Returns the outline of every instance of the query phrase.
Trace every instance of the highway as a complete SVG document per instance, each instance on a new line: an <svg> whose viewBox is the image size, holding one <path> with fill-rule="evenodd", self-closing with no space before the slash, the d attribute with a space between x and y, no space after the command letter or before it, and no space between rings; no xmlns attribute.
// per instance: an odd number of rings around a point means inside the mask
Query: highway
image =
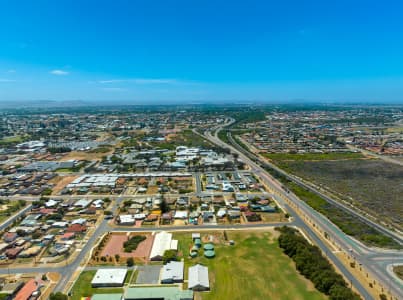
<svg viewBox="0 0 403 300"><path fill-rule="evenodd" d="M360 264L372 274L382 285L399 299L403 299L403 287L401 281L387 271L387 266L394 263L399 263L403 264L403 251L376 250L368 248L345 234L325 217L314 210L304 202L300 200L297 196L290 192L285 191L282 186L278 181L271 177L261 165L254 162L241 150L225 143L218 138L218 133L223 127L216 129L214 136L209 132L205 132L205 137L214 143L222 147L228 148L232 151L238 154L241 159L252 168L252 172L260 176L263 181L274 190L277 195L276 199L294 218L295 225L298 226L308 233L309 237L315 242L343 274L346 278L350 279L352 283L362 295L366 299L371 299L371 297L359 281L355 279L351 273L328 248L311 228L307 223L313 223L327 233L330 239L340 246L341 250L353 256L358 264ZM227 122L227 127L232 122Z"/></svg>

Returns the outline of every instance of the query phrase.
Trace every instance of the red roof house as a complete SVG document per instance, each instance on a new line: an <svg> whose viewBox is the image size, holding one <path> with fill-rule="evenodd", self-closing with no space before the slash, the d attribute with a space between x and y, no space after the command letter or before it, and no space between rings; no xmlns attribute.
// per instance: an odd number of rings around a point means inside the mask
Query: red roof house
<svg viewBox="0 0 403 300"><path fill-rule="evenodd" d="M22 288L17 294L14 299L17 300L28 300L33 294L35 292L40 290L41 284L34 279L30 279L29 281L25 283L25 284Z"/></svg>
<svg viewBox="0 0 403 300"><path fill-rule="evenodd" d="M85 225L77 224L73 224L69 226L66 230L67 232L71 232L78 233L84 232L88 229L87 228Z"/></svg>

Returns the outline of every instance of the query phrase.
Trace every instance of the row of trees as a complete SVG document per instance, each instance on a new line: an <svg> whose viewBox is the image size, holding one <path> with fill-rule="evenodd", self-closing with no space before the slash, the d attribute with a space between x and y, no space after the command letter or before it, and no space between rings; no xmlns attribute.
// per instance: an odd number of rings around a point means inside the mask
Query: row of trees
<svg viewBox="0 0 403 300"><path fill-rule="evenodd" d="M284 253L293 259L299 272L307 278L312 281L316 288L320 291L329 296L329 300L357 300L361 298L348 287L346 282L341 275L337 273L329 262L322 254L319 248L309 244L295 229L284 226L280 228L277 228L281 233L279 237L279 246L283 249Z"/></svg>

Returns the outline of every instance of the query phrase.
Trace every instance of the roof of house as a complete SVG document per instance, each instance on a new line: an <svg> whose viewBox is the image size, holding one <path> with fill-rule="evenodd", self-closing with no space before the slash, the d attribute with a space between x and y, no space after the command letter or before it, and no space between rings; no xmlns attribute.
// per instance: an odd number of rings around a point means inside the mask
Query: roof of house
<svg viewBox="0 0 403 300"><path fill-rule="evenodd" d="M209 288L209 281L208 268L205 266L198 264L191 267L189 267L188 284L188 288L191 289L197 286L202 286L208 288Z"/></svg>
<svg viewBox="0 0 403 300"><path fill-rule="evenodd" d="M120 268L108 269L110 268L106 269L99 269L94 276L91 282L92 285L97 285L116 284L123 284L126 277L127 271L127 269Z"/></svg>
<svg viewBox="0 0 403 300"><path fill-rule="evenodd" d="M69 226L66 230L69 232L82 232L86 231L87 227L83 225L79 224L73 224Z"/></svg>
<svg viewBox="0 0 403 300"><path fill-rule="evenodd" d="M184 262L182 261L172 261L163 266L161 277L161 281L171 280L174 281L182 281L184 277Z"/></svg>
<svg viewBox="0 0 403 300"><path fill-rule="evenodd" d="M38 282L34 279L30 279L29 281L25 283L25 284L17 294L14 299L17 300L28 300L33 293L34 292L39 288L39 286Z"/></svg>
<svg viewBox="0 0 403 300"><path fill-rule="evenodd" d="M150 255L150 258L161 256L161 258L166 250L174 249L175 243L172 243L172 233L164 232L166 231L161 231L155 235L155 237L154 241Z"/></svg>
<svg viewBox="0 0 403 300"><path fill-rule="evenodd" d="M75 236L75 233L73 232L68 232L64 234L61 236L61 239L69 239Z"/></svg>

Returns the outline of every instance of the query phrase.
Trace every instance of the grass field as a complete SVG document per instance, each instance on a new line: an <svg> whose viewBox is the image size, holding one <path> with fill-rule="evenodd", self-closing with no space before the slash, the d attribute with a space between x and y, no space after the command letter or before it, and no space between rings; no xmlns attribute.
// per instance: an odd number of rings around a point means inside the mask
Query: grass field
<svg viewBox="0 0 403 300"><path fill-rule="evenodd" d="M351 159L349 160L327 161L285 161L278 163L281 168L317 184L320 184L329 188L347 200L351 199L355 205L384 220L402 229L401 217L403 214L403 207L401 204L401 195L403 195L403 168L397 164L388 163L378 159Z"/></svg>
<svg viewBox="0 0 403 300"><path fill-rule="evenodd" d="M201 299L205 300L216 299L272 299L293 300L306 299L312 300L328 298L315 289L312 284L297 272L291 259L284 255L278 245L277 240L273 238L275 233L265 232L227 231L228 240L235 240L235 246L230 246L223 244L215 245L216 257L212 259L201 257L188 259L188 250L191 245L191 233L175 233L173 237L179 240L180 252L184 253L185 263L185 278L187 278L187 267L199 263L209 266L211 292L197 293L195 299Z"/></svg>
<svg viewBox="0 0 403 300"><path fill-rule="evenodd" d="M23 141L23 137L21 136L14 136L12 137L6 137L2 139L0 139L0 145L5 145L10 144L21 143Z"/></svg>
<svg viewBox="0 0 403 300"><path fill-rule="evenodd" d="M304 201L310 206L327 217L345 233L356 238L369 246L392 248L401 248L399 244L389 237L384 235L358 219L354 216L335 206L328 203L328 202L317 195L293 183L288 183L287 185L300 199Z"/></svg>
<svg viewBox="0 0 403 300"><path fill-rule="evenodd" d="M80 275L72 289L72 295L71 300L81 300L81 297L90 296L94 294L106 294L119 293L123 293L123 288L92 288L91 286L91 282L96 272L95 270L93 271L83 271Z"/></svg>
<svg viewBox="0 0 403 300"><path fill-rule="evenodd" d="M173 150L178 146L198 147L207 148L211 148L212 144L202 137L196 134L191 130L184 130L174 136L171 140L162 142L149 142L150 146L157 147L166 149Z"/></svg>
<svg viewBox="0 0 403 300"><path fill-rule="evenodd" d="M328 161L339 160L356 159L365 157L361 153L349 152L337 152L333 153L306 153L302 154L280 153L267 153L263 155L268 158L274 162L293 161L321 161L325 160Z"/></svg>

